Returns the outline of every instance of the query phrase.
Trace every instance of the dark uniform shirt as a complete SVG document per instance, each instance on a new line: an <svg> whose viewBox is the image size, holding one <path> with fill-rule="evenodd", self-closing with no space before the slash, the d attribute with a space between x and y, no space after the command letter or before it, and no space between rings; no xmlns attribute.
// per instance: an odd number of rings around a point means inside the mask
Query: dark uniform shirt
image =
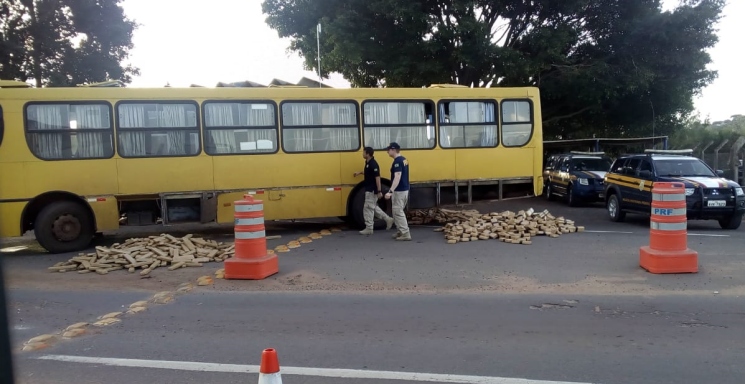
<svg viewBox="0 0 745 384"><path fill-rule="evenodd" d="M377 162L373 157L366 162L364 172L364 180L365 192L371 192L378 193L377 186L376 177L380 177L380 171L379 166Z"/></svg>
<svg viewBox="0 0 745 384"><path fill-rule="evenodd" d="M391 169L391 181L393 181L395 177L395 172L401 172L401 177L399 181L398 185L395 189L394 192L400 191L401 192L409 190L409 173L408 162L405 157L401 156L397 156L393 161Z"/></svg>

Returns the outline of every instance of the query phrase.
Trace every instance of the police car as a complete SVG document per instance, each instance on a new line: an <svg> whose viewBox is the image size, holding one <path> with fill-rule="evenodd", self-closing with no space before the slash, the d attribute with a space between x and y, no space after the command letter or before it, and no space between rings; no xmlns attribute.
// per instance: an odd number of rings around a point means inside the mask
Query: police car
<svg viewBox="0 0 745 384"><path fill-rule="evenodd" d="M577 152L573 151L568 154L559 155L553 158L544 171L544 195L548 200L552 200L557 196L562 198L571 206L575 206L582 202L604 201L604 178L612 163L611 159L602 152Z"/></svg>
<svg viewBox="0 0 745 384"><path fill-rule="evenodd" d="M623 221L627 212L650 213L652 197L652 186L654 182L682 182L685 186L688 220L717 220L723 229L736 229L740 226L745 208L745 194L742 187L733 181L723 178L723 172L719 170L715 171L700 159L692 156L693 150L664 151L660 150L648 150L643 154L626 155L618 158L613 164L605 179L606 206L611 221Z"/></svg>

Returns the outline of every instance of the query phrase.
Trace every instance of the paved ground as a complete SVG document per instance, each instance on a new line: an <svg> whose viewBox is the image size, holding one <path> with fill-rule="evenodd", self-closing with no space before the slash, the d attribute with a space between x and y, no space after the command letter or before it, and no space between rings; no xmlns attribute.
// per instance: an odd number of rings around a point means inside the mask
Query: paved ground
<svg viewBox="0 0 745 384"><path fill-rule="evenodd" d="M111 383L154 382L237 382L256 380L255 374L229 372L251 372L251 367L194 364L191 368L210 372L190 372L164 360L230 364L258 364L261 348L278 347L283 366L364 370L351 372L298 370L301 376L289 376L284 382L324 383L381 382L360 378L382 370L426 373L426 381L518 383L503 378L612 383L734 382L745 373L739 361L745 343L740 296L745 294L745 263L742 238L744 229L723 232L715 222L689 222L689 246L699 252L700 273L684 275L652 275L638 267L638 248L648 242L648 219L629 215L626 223L610 223L600 205L575 209L535 198L476 205L482 212L534 208L570 218L587 227L587 232L565 235L557 239L535 238L531 246L485 241L449 245L430 227L413 228L414 242L394 242L385 230L365 238L352 231L338 232L280 255L280 273L262 281L215 281L213 285L183 289L185 284L222 267L218 264L172 271L156 269L147 280L123 271L105 276L47 272L47 267L72 256L42 254L33 244L21 239L3 245L31 247L3 255L10 293L12 322L20 383ZM169 291L174 302L152 305L142 314L122 316L121 322L105 327L89 327L85 336L70 340L52 339L48 348L35 352L19 352L24 342L37 335L59 332L74 322L93 322L106 313L125 310L133 302L150 299L159 291ZM283 236L268 243L272 247L339 223L272 224L267 233ZM74 363L36 359L49 354L115 358ZM203 231L205 236L230 241L230 227ZM130 231L98 241L104 245L138 234ZM102 363L137 366L142 368L111 367L100 369ZM170 366L172 370L145 368L149 363ZM444 379L436 374L472 375Z"/></svg>
<svg viewBox="0 0 745 384"><path fill-rule="evenodd" d="M232 373L224 366L210 368L218 372L196 374L184 369L198 369L195 363L176 368L172 361L257 365L262 348L277 347L282 366L448 374L574 382L655 384L672 383L741 383L745 368L740 362L745 351L742 300L721 296L699 297L665 296L650 298L564 295L464 294L411 295L225 292L194 291L177 297L173 303L152 307L145 313L124 318L122 322L102 330L100 334L62 342L46 350L24 354L19 360L20 383L144 383L149 382L198 383L206 381L226 383L256 382L256 374ZM158 366L169 369L136 368L102 368L101 361L91 360L83 363L37 360L51 355L111 358L114 365L132 364L136 367ZM328 378L311 376L285 377L285 383L328 383ZM365 383L381 381L346 378L344 382Z"/></svg>

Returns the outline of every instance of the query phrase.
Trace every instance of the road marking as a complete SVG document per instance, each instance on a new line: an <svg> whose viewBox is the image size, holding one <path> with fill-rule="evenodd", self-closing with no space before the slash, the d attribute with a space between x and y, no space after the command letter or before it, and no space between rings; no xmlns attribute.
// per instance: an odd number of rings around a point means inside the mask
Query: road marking
<svg viewBox="0 0 745 384"><path fill-rule="evenodd" d="M292 375L325 377L351 379L366 379L411 381L445 383L480 384L590 384L575 382L534 380L513 378L441 374L406 372L321 368L295 367L280 366L281 375ZM231 373L259 373L259 365L248 365L174 361L92 357L61 355L45 355L37 358L44 360L126 367L162 369L189 371Z"/></svg>
<svg viewBox="0 0 745 384"><path fill-rule="evenodd" d="M598 231L586 230L583 232L588 233L608 233L625 234L633 234L634 232L616 231Z"/></svg>
<svg viewBox="0 0 745 384"><path fill-rule="evenodd" d="M27 249L29 247L27 246L14 246L12 247L8 247L0 249L0 253L11 253L16 252Z"/></svg>
<svg viewBox="0 0 745 384"><path fill-rule="evenodd" d="M586 230L583 232L588 233L604 233L625 234L633 234L636 232L614 231L600 231ZM708 234L692 233L688 233L689 236L715 237L730 237L730 235L716 234Z"/></svg>

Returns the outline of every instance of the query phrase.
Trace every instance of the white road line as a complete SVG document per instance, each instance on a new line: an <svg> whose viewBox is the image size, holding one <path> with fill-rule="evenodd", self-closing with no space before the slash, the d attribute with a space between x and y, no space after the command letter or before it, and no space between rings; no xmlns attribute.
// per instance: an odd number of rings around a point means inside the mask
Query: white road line
<svg viewBox="0 0 745 384"><path fill-rule="evenodd" d="M586 230L583 232L588 233L603 233L624 234L634 234L635 232L613 231L600 231ZM715 237L730 237L730 235L716 234L710 234L692 233L688 233L689 236Z"/></svg>
<svg viewBox="0 0 745 384"><path fill-rule="evenodd" d="M634 232L615 231L600 231L586 230L583 232L588 233L608 233L625 234L633 234Z"/></svg>
<svg viewBox="0 0 745 384"><path fill-rule="evenodd" d="M368 379L411 381L445 383L480 384L590 384L575 382L532 380L515 378L439 374L425 373L346 369L316 368L280 366L280 374L285 375L291 375L325 377L351 379ZM231 373L259 373L259 365L250 365L228 364L195 362L110 358L58 355L45 355L37 358L44 360L126 367L162 369L189 371Z"/></svg>

